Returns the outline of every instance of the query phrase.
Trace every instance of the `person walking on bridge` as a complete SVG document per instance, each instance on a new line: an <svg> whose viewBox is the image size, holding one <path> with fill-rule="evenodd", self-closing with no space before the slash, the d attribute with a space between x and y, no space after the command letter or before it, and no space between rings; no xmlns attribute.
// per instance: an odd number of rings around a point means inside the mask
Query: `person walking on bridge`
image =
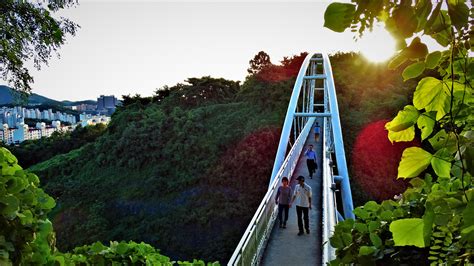
<svg viewBox="0 0 474 266"><path fill-rule="evenodd" d="M291 200L292 194L292 190L290 186L289 185L289 181L287 177L283 177L282 180L282 186L279 187L275 198L275 203L278 204L278 214L279 224L280 228L286 228L286 225L288 218L289 205ZM283 211L285 215L284 220L283 218Z"/></svg>
<svg viewBox="0 0 474 266"><path fill-rule="evenodd" d="M297 215L298 225L299 231L298 235L300 236L304 233L303 226L305 230L308 235L310 233L309 226L309 210L311 209L312 189L309 185L305 184L305 178L299 175L297 179L299 183L295 188L294 194L291 201L290 205L290 209L294 201L295 202ZM303 219L304 221L304 227L303 224Z"/></svg>
<svg viewBox="0 0 474 266"><path fill-rule="evenodd" d="M316 122L314 129L315 137L315 141L318 142L319 142L320 135L321 131L321 129L318 122Z"/></svg>
<svg viewBox="0 0 474 266"><path fill-rule="evenodd" d="M316 154L314 150L313 152L313 145L309 145L309 148L306 150L305 155L307 158L307 165L309 173L309 176L312 180L313 175L316 171L317 167L316 158Z"/></svg>

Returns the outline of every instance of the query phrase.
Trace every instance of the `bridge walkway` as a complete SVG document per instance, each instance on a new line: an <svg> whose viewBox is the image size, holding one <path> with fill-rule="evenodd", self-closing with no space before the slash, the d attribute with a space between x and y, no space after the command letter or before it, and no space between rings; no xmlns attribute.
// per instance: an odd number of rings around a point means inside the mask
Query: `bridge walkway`
<svg viewBox="0 0 474 266"><path fill-rule="evenodd" d="M310 234L305 234L301 236L297 236L298 230L295 205L290 208L287 229L279 228L278 220L276 221L262 258L261 265L268 266L287 266L292 265L296 266L317 265L321 263L321 227L322 189L322 134L318 142L315 141L313 129L311 130L302 153L300 157L296 168L291 180L291 185L293 189L297 184L296 178L300 175L305 176L305 181L312 189L313 198L312 199L312 209L309 213L310 227ZM312 180L309 176L304 152L311 143L317 154L318 168ZM322 118L319 118L315 121L322 125Z"/></svg>

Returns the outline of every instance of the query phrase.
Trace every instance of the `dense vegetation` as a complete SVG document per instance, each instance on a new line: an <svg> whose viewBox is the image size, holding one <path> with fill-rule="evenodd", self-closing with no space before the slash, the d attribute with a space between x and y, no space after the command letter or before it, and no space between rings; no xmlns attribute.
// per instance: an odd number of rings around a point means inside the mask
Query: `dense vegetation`
<svg viewBox="0 0 474 266"><path fill-rule="evenodd" d="M40 162L50 159L56 155L68 153L68 152L81 147L86 144L94 141L105 132L106 126L102 124L96 124L98 125L82 127L80 125L71 132L54 132L50 138L43 138L36 140L28 140L23 142L18 145L5 146L16 156L21 163L23 167L27 168Z"/></svg>
<svg viewBox="0 0 474 266"><path fill-rule="evenodd" d="M22 169L17 163L17 159L5 148L0 148L0 163L1 167L0 190L0 265L7 265L144 265L162 265L171 266L176 264L170 258L163 255L156 249L146 243L124 242L110 242L110 246L105 246L100 242L75 248L71 253L60 253L55 246L55 235L52 224L46 215L55 207L55 200L42 190L39 186L39 178L35 175ZM178 265L206 265L203 261L194 260L193 262L177 261ZM208 263L208 265L220 265L217 263Z"/></svg>
<svg viewBox="0 0 474 266"><path fill-rule="evenodd" d="M118 109L105 133L94 142L31 167L44 180L45 190L57 199L58 204L50 216L57 232L57 242L60 250L70 250L74 247L96 241L125 240L144 241L158 247L171 257L189 259L198 257L210 261L218 260L222 262L229 258L249 220L265 192L278 142L280 129L298 68L305 54L284 59L281 66L266 62L264 54L259 54L252 61L251 68L253 72L242 85L236 82L206 77L189 79L187 83L159 89L153 97L125 96L123 106ZM332 57L347 148L351 147L358 130L371 119L386 118L395 114L395 110L406 103L411 90L403 86L401 79L381 65L370 64L357 54L337 54ZM285 78L276 78L270 68L282 74ZM367 197L361 191L358 195L361 201ZM384 87L378 83L388 77ZM386 105L379 107L384 100Z"/></svg>
<svg viewBox="0 0 474 266"><path fill-rule="evenodd" d="M325 12L325 26L340 33L347 28L362 35L376 23L384 23L388 31L398 40L398 52L388 65L392 68L403 67L402 76L404 80L414 79L418 82L409 105L404 106L393 119L385 124L390 142L409 142L418 138L422 144L404 148L398 167L397 178L410 180L410 187L394 200L386 200L380 203L370 201L354 210L355 220L347 220L338 224L330 243L336 249L337 258L331 264L397 265L417 263L423 265L471 265L474 261L474 140L472 132L474 125L474 108L472 80L474 67L471 54L474 49L471 38L473 33L473 10L463 1L439 1L434 4L430 1L378 1L372 2L355 0L353 4L343 3L332 3ZM435 41L447 50L429 52L428 47L419 39L422 35Z"/></svg>
<svg viewBox="0 0 474 266"><path fill-rule="evenodd" d="M264 188L269 177L274 149L278 140L278 133L269 126L280 123L280 115L247 102L235 101L240 86L235 82L205 77L200 79L190 79L188 84L180 84L170 89L170 95L162 100L144 105L139 101L127 105L115 113L106 133L95 142L72 152L52 159L31 168L46 180L45 189L59 200L59 205L55 212L54 221L58 234L58 243L61 248L69 249L77 245L97 240L124 239L145 241L161 248L173 257L188 258L194 257L223 259L228 257L251 215L248 210L255 209L264 192ZM255 165L251 176L242 176L240 169L256 160L259 156L258 152L264 152L261 156L265 161ZM253 133L273 135L265 142L260 138L251 138L241 146L242 137ZM223 158L241 156L241 160L228 161ZM224 172L213 171L222 164ZM255 154L255 158L242 155ZM261 145L270 150L261 149Z"/></svg>

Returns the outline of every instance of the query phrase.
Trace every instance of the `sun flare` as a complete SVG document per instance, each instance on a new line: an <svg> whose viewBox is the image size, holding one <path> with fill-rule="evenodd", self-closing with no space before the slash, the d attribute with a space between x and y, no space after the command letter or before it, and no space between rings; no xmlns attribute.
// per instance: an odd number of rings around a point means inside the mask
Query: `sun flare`
<svg viewBox="0 0 474 266"><path fill-rule="evenodd" d="M361 39L357 43L358 47L363 56L369 60L375 62L382 62L386 61L391 57L392 57L395 51L395 41L393 37L384 29L379 25L375 25L372 32L368 32L363 35Z"/></svg>

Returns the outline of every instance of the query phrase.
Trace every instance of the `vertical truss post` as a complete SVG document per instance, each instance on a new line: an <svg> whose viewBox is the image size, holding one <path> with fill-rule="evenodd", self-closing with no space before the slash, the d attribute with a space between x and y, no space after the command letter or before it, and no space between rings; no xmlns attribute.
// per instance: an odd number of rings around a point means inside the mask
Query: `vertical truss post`
<svg viewBox="0 0 474 266"><path fill-rule="evenodd" d="M342 178L341 185L341 191L343 203L344 218L356 219L353 213L353 205L348 172L342 136L342 131L340 121L337 99L331 67L328 56L323 54L324 71L326 75L325 84L325 90L327 90L331 116L331 122L333 138L333 141L336 158L338 173Z"/></svg>

